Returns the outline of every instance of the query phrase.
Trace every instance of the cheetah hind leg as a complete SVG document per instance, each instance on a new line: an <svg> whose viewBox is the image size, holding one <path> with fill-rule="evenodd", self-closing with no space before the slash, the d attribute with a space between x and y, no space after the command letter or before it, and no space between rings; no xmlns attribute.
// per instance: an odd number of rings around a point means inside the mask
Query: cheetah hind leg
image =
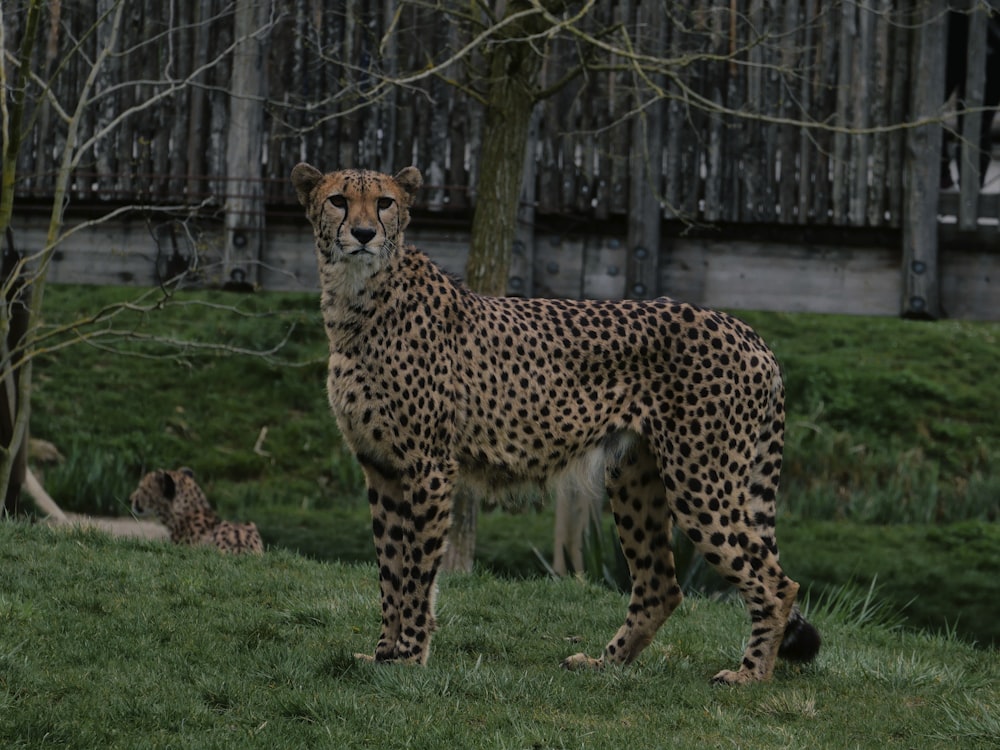
<svg viewBox="0 0 1000 750"><path fill-rule="evenodd" d="M649 645L659 628L684 598L676 578L673 554L671 546L672 518L666 502L665 488L657 470L655 458L645 441L635 443L628 441L618 445L619 451L609 447L606 459L605 478L623 551L628 563L633 583L625 622L606 646L600 658L593 658L581 652L562 661L562 667L572 670L599 669L609 664L629 664Z"/></svg>
<svg viewBox="0 0 1000 750"><path fill-rule="evenodd" d="M800 585L786 576L779 565L777 552L772 543L766 545L753 528L744 528L742 533L736 533L737 545L726 543L717 546L707 542L696 526L692 526L690 517L678 519L703 555L723 577L736 585L749 611L752 624L751 636L738 671L722 670L712 680L715 684L738 685L771 679L778 654L807 661L816 655L819 645L818 632L800 616L794 604Z"/></svg>

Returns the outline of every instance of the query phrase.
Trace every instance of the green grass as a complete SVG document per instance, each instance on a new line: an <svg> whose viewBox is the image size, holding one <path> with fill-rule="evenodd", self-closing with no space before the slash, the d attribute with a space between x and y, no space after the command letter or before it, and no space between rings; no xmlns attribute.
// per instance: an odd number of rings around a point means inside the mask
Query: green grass
<svg viewBox="0 0 1000 750"><path fill-rule="evenodd" d="M96 343L80 343L36 357L32 435L55 441L70 461L49 470L45 481L65 490L56 499L70 509L86 510L116 506L125 514L125 500L140 475L151 468L189 466L207 483L220 506L227 509L242 502L287 507L332 508L346 496L359 495L363 483L360 471L343 446L325 403L325 346L316 298L300 294L242 295L219 292L182 294L165 308L144 312L123 311L112 323L88 327L103 333ZM135 290L53 286L47 290L46 323L56 325L135 295ZM100 483L80 476L96 464L114 466L113 476ZM267 438L254 450L264 427Z"/></svg>
<svg viewBox="0 0 1000 750"><path fill-rule="evenodd" d="M956 321L922 322L885 318L768 313L745 313L741 316L758 329L778 356L785 377L788 412L785 461L782 476L782 507L785 512L808 518L843 519L880 523L948 522L969 519L998 520L1000 514L1000 428L990 396L1000 388L1000 324Z"/></svg>
<svg viewBox="0 0 1000 750"><path fill-rule="evenodd" d="M211 290L179 293L166 305L129 310L79 331L100 337L60 349L56 337L36 360L32 433L55 442L67 457L65 464L42 469L44 484L64 509L127 514L127 496L142 473L152 468L190 465L225 516L256 520L267 543L321 560L370 561L372 552L361 470L342 444L325 399L325 347L316 294L242 295ZM787 380L788 433L779 515L779 536L785 564L802 583L819 587L857 580L862 587L878 574L883 595L905 609L913 626L952 629L979 642L1000 642L1000 623L989 613L991 584L977 565L993 559L988 553L970 558L959 544L931 540L929 521L951 536L951 524L978 519L994 535L1000 506L1000 420L995 420L995 395L1000 389L1000 325L949 321L922 323L885 318L742 312L776 350ZM486 514L480 525L478 565L504 576L538 576L545 572L535 550L551 558L552 513L530 511L520 515ZM135 297L137 290L53 285L46 292L46 325L56 327ZM615 558L609 538L595 569ZM264 427L267 437L254 451Z"/></svg>
<svg viewBox="0 0 1000 750"><path fill-rule="evenodd" d="M189 465L210 485L214 499L223 509L265 505L326 510L362 496L360 471L342 445L325 400L325 345L316 295L272 293L246 296L216 291L178 293L170 304L143 312L125 311L111 321L86 328L104 334L95 345L78 344L38 356L32 433L55 441L71 461L49 473L69 508L121 508L133 481L149 467ZM766 313L741 313L770 343L782 364L787 384L788 430L781 502L785 516L881 523L949 522L972 519L995 520L1000 516L1000 422L994 418L994 394L1000 391L1000 325L951 321L922 323L885 318ZM46 292L46 323L61 324L136 295L135 289L56 286ZM103 481L92 474L105 464L111 477ZM263 427L268 429L260 452L253 451Z"/></svg>
<svg viewBox="0 0 1000 750"><path fill-rule="evenodd" d="M711 687L708 681L717 669L735 666L750 626L738 602L689 598L634 666L597 673L569 673L558 669L559 660L578 649L596 653L619 624L626 605L623 597L603 587L566 580L507 581L485 574L443 578L439 600L439 631L428 668L385 668L356 662L351 654L372 649L379 626L375 567L315 562L280 550L258 558L237 558L159 543L115 541L96 533L55 531L18 522L0 526L0 743L5 747L207 748L236 747L578 748L631 747L858 747L989 748L1000 742L1000 661L952 637L908 633L850 596L815 605L808 613L826 638L820 658L807 668L780 664L772 683L740 689Z"/></svg>

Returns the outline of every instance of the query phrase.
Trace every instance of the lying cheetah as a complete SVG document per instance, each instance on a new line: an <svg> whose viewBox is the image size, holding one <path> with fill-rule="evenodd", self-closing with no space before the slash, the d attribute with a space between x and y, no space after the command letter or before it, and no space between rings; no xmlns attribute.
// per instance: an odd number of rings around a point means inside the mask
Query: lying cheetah
<svg viewBox="0 0 1000 750"><path fill-rule="evenodd" d="M235 523L222 520L212 508L190 469L184 468L174 471L156 470L145 475L130 497L132 511L137 517L153 513L168 528L171 541L177 544L195 545L200 544L214 546L225 552L262 554L264 550L260 534L254 523Z"/></svg>
<svg viewBox="0 0 1000 750"><path fill-rule="evenodd" d="M633 661L682 599L669 541L675 521L718 572L738 587L752 619L752 632L739 671L719 671L714 681L735 684L770 679L777 655L810 660L819 648L818 634L793 605L799 588L780 568L774 532L775 502L783 445L783 384L773 355L750 327L725 314L666 299L620 302L498 298L476 295L443 272L422 253L404 244L403 231L422 178L414 166L391 176L357 169L324 174L308 164L297 164L290 177L314 230L323 316L330 349L328 395L333 412L366 477L379 570L382 620L374 661L426 663L434 628L435 583L450 521L452 490L459 480L490 488L584 474L588 466L600 467L634 582L625 622L597 659L578 653L562 663L572 669Z"/></svg>

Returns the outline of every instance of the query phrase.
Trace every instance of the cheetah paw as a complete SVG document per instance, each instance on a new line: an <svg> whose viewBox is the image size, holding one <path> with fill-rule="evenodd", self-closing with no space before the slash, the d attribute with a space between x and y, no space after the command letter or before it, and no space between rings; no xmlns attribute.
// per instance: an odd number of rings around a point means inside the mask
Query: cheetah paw
<svg viewBox="0 0 1000 750"><path fill-rule="evenodd" d="M578 653L568 657L561 662L561 667L570 671L595 670L599 670L603 668L603 660L590 657L583 653Z"/></svg>
<svg viewBox="0 0 1000 750"><path fill-rule="evenodd" d="M731 686L748 684L759 680L751 672L742 670L738 672L730 670L722 670L712 678L712 684L719 685L726 685Z"/></svg>

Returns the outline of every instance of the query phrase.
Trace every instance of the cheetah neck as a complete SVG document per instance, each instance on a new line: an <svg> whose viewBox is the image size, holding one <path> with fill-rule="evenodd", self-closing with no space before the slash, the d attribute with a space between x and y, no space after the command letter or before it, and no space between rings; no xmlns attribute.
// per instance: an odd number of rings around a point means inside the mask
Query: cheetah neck
<svg viewBox="0 0 1000 750"><path fill-rule="evenodd" d="M349 267L337 268L346 263L332 264L321 270L321 309L331 350L338 351L349 349L354 341L359 340L361 334L371 327L379 312L397 303L402 292L398 285L400 260L398 256L392 255L366 274Z"/></svg>
<svg viewBox="0 0 1000 750"><path fill-rule="evenodd" d="M204 496L194 496L180 501L176 501L172 510L172 518L165 522L170 533L171 540L176 543L196 542L221 523L221 519L208 502Z"/></svg>

